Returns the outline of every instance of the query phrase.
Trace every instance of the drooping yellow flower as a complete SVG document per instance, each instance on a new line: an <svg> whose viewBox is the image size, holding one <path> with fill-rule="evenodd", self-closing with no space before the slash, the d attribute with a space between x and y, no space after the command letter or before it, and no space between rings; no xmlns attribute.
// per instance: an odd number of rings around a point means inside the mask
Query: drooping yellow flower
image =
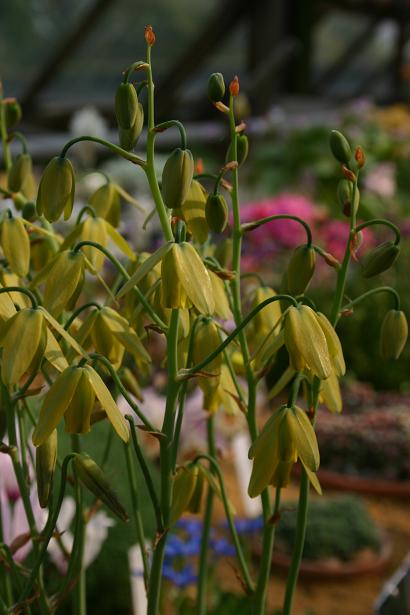
<svg viewBox="0 0 410 615"><path fill-rule="evenodd" d="M284 330L284 334L285 344L288 351L292 368L298 371L307 368L320 379L326 379L330 374L332 370L332 366L328 346L324 332L320 325L315 313L309 306L303 305L297 307L291 306L288 310L285 321Z"/></svg>

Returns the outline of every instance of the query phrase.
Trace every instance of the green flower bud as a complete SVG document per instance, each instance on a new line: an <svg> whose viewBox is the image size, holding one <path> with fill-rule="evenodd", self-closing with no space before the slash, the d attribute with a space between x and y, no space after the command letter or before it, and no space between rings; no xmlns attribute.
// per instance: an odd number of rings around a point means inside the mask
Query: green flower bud
<svg viewBox="0 0 410 615"><path fill-rule="evenodd" d="M31 174L32 170L32 160L30 155L26 153L22 153L17 156L12 165L9 171L8 176L8 187L10 191L15 192L20 191L23 184L26 178Z"/></svg>
<svg viewBox="0 0 410 615"><path fill-rule="evenodd" d="M393 309L387 312L382 324L380 338L380 349L381 355L385 360L398 359L406 343L408 335L408 325L406 317L403 311Z"/></svg>
<svg viewBox="0 0 410 615"><path fill-rule="evenodd" d="M128 521L128 515L111 486L105 474L95 462L86 453L81 454L76 454L73 461L77 477L88 490L99 499L122 521Z"/></svg>
<svg viewBox="0 0 410 615"><path fill-rule="evenodd" d="M120 197L115 182L108 182L103 185L94 192L89 199L89 202L99 217L103 218L113 226L118 228L120 221Z"/></svg>
<svg viewBox="0 0 410 615"><path fill-rule="evenodd" d="M70 161L66 157L57 156L52 159L47 166L40 181L37 200L37 211L40 216L42 213L49 222L53 222L59 219L63 212L65 221L70 217L72 211L74 200L75 181L74 170Z"/></svg>
<svg viewBox="0 0 410 615"><path fill-rule="evenodd" d="M345 136L340 132L336 130L332 130L330 136L329 142L331 151L334 157L340 162L344 164L348 164L352 156L351 148Z"/></svg>
<svg viewBox="0 0 410 615"><path fill-rule="evenodd" d="M136 116L134 122L130 128L123 128L119 127L119 139L121 147L122 147L128 151L133 150L141 134L144 122L144 111L142 106L139 102L138 104Z"/></svg>
<svg viewBox="0 0 410 615"><path fill-rule="evenodd" d="M36 204L31 201L26 201L23 206L22 211L22 218L28 221L32 221L35 220L37 214L36 209Z"/></svg>
<svg viewBox="0 0 410 615"><path fill-rule="evenodd" d="M14 99L12 98L10 99L5 99L4 102L5 119L6 127L8 130L12 128L20 122L22 115L21 105Z"/></svg>
<svg viewBox="0 0 410 615"><path fill-rule="evenodd" d="M223 75L220 73L214 73L210 75L208 82L208 97L211 102L215 103L221 101L225 94L225 84Z"/></svg>
<svg viewBox="0 0 410 615"><path fill-rule="evenodd" d="M162 192L165 203L170 209L176 209L180 207L186 199L190 187L192 182L194 170L194 163L192 153L188 150L177 148L171 153L164 166L162 174Z"/></svg>
<svg viewBox="0 0 410 615"><path fill-rule="evenodd" d="M173 484L172 501L170 515L170 524L171 526L175 524L185 511L189 510L192 498L194 495L198 477L198 466L191 464L180 467L177 471Z"/></svg>
<svg viewBox="0 0 410 615"><path fill-rule="evenodd" d="M51 434L43 444L36 448L36 476L38 497L40 505L43 509L47 507L57 459L57 445L58 439L57 434L57 430L53 430Z"/></svg>
<svg viewBox="0 0 410 615"><path fill-rule="evenodd" d="M249 145L248 138L245 134L241 134L237 136L237 160L239 167L243 164L247 158L249 150ZM226 155L226 162L232 161L233 157L233 144L231 143L228 148Z"/></svg>
<svg viewBox="0 0 410 615"><path fill-rule="evenodd" d="M132 128L135 122L139 103L137 93L134 86L130 83L121 83L117 89L115 97L115 113L118 125L122 129L128 129Z"/></svg>
<svg viewBox="0 0 410 615"><path fill-rule="evenodd" d="M313 247L306 244L296 247L293 253L287 269L287 284L289 293L293 295L299 295L305 292L313 276L316 262L316 253Z"/></svg>
<svg viewBox="0 0 410 615"><path fill-rule="evenodd" d="M345 216L350 217L352 204L354 187L351 182L346 179L343 179L339 181L337 189L337 196L339 204ZM360 197L360 193L358 188L356 186L355 195L354 212L356 215L359 205Z"/></svg>
<svg viewBox="0 0 410 615"><path fill-rule="evenodd" d="M395 263L400 251L400 247L392 241L386 241L368 252L362 260L362 273L365 278L369 278L379 274L389 269Z"/></svg>
<svg viewBox="0 0 410 615"><path fill-rule="evenodd" d="M210 194L207 199L205 209L205 214L207 223L210 229L217 233L222 233L225 229L229 218L228 206L224 197L220 194Z"/></svg>

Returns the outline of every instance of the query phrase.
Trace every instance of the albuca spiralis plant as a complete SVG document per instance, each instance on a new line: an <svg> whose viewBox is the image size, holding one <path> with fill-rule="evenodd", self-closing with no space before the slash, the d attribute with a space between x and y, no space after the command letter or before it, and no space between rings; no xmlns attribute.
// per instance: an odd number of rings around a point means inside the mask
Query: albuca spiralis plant
<svg viewBox="0 0 410 615"><path fill-rule="evenodd" d="M97 420L107 420L123 443L133 507L131 514L143 556L149 615L159 612L164 551L169 531L185 511L204 515L197 590L197 614L206 614L208 545L214 496L221 497L236 551L241 588L250 597L253 615L265 614L276 523L280 522L281 491L289 482L293 464L302 462L295 542L282 613L290 615L303 551L310 484L321 493L317 472L320 460L315 433L316 410L320 399L332 412L341 412L339 379L346 371L342 347L335 329L340 318L358 303L379 292L389 293L393 304L381 327L381 349L385 359L397 359L407 339L407 323L397 293L390 287L375 288L345 303L345 288L349 265L362 239L363 228L383 224L395 237L372 249L361 262L364 277L376 276L392 266L399 253L400 233L393 224L380 218L357 224L360 205L358 178L366 159L360 146L353 152L344 135L332 130L329 147L342 169L336 197L351 226L342 263L314 243L309 225L297 216L277 215L241 224L238 175L249 149L244 124L236 117L234 104L240 88L237 76L227 86L221 73L210 75L207 97L230 126L226 160L219 171L207 174L196 168L183 125L177 119L155 124L151 52L156 40L152 27L145 28L147 59L130 64L114 97L120 144L87 135L69 141L45 169L37 189L24 137L14 129L21 117L19 103L7 97L0 100L2 146L7 182L0 190L3 197L14 201L14 212L5 208L1 214L2 285L0 289L1 411L8 434L0 452L11 457L30 531L34 556L30 570L16 563L0 529L2 569L0 608L6 613L53 613L71 591L78 615L86 613L83 555L85 524L83 489L90 492L124 522L128 516L101 467L87 454L85 435ZM117 229L120 221L120 187L109 180L92 195L69 232L61 236L52 223L71 219L75 197L75 170L67 155L79 141L93 141L144 170L164 238L156 252L136 254ZM264 522L261 560L256 568L247 561L238 536L215 445L214 415L224 405L227 412L244 411L252 444L248 455L253 463L248 495L261 498ZM285 218L303 226L307 241L292 253L279 294L261 281L253 294L250 311L244 315L241 287L241 248L243 236L265 223ZM145 342L150 327L166 339L167 392L161 430L154 428L131 394L138 383L129 376L150 368L151 360ZM58 516L69 479L74 488L77 510L74 544L63 585L51 597L43 571L49 542L55 539ZM186 393L192 382L201 388L208 419L208 451L178 466L177 457ZM256 413L256 388L282 346L288 351L289 365L274 387L275 394L288 387L288 402L275 410L259 431ZM326 317L306 294L319 257L335 271L335 289L332 309ZM27 475L28 426L36 452L36 476L39 503L49 513L42 530L35 521ZM147 550L136 487L137 471L146 482L156 524L156 536ZM181 144L168 155L160 183L154 167L155 142L160 133L173 127L179 130ZM139 440L137 427L151 433L159 442L160 483L157 488ZM83 290L92 276L104 285L105 303L82 302ZM56 442L65 435L58 428L63 419L73 452L60 460ZM224 231L229 259L220 259L212 239ZM144 159L133 151L145 124L148 134ZM103 270L107 258L119 276L110 286ZM129 414L124 418L115 401L120 393L129 404ZM20 140L23 152L12 159L10 140ZM110 240L124 254L121 262L109 251ZM223 323L232 318L236 327L228 334ZM136 88L130 80L136 74L144 75ZM246 391L238 379L239 372L246 377Z"/></svg>

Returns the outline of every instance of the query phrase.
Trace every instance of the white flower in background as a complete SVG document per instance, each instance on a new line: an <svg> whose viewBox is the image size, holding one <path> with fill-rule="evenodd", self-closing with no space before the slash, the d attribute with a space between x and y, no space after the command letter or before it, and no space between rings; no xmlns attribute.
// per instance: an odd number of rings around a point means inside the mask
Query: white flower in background
<svg viewBox="0 0 410 615"><path fill-rule="evenodd" d="M108 529L115 525L115 521L104 512L100 511L93 515L87 523L85 531L85 540L83 562L86 568L96 559L104 543L108 536ZM57 524L58 531L60 532L60 540L66 553L71 553L74 539L73 535L69 530L75 515L75 500L71 497L66 497L63 501ZM53 539L49 544L48 551L50 558L53 562L60 573L63 574L67 573L68 562L60 546L57 541Z"/></svg>
<svg viewBox="0 0 410 615"><path fill-rule="evenodd" d="M383 198L393 198L396 192L395 166L394 163L388 162L384 162L370 168L367 172L364 180L365 188Z"/></svg>

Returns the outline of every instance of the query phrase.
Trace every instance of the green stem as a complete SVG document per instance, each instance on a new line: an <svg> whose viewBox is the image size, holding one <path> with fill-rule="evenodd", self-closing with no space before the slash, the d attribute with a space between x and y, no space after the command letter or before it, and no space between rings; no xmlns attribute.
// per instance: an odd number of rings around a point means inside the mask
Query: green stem
<svg viewBox="0 0 410 615"><path fill-rule="evenodd" d="M209 563L208 558L208 550L212 519L214 492L210 485L208 490L203 523L199 560L198 573L196 612L199 615L206 615L207 611L207 592L208 570ZM216 459L216 452L214 426L214 416L210 414L207 421L207 429L208 453L212 458ZM212 465L210 470L213 471Z"/></svg>
<svg viewBox="0 0 410 615"><path fill-rule="evenodd" d="M79 142L86 141L94 142L102 145L106 147L114 153L119 155L125 159L135 164L140 166L145 169L146 167L146 162L134 154L104 139L97 137L85 135L73 139L66 143L61 152L59 157L65 157L69 149L74 145Z"/></svg>
<svg viewBox="0 0 410 615"><path fill-rule="evenodd" d="M202 361L190 368L183 371L179 378L184 379L203 369L207 365L230 344L233 339L238 335L240 340L243 342L243 330L246 326L255 316L258 312L271 303L275 301L282 301L287 300L297 307L297 302L295 298L289 295L284 294L280 294L265 300L257 306L241 321L241 314L238 319L239 324L232 333L227 336L219 346ZM246 354L243 359L247 359L245 365L249 365L251 359L248 348L246 343ZM252 371L250 366L248 370Z"/></svg>
<svg viewBox="0 0 410 615"><path fill-rule="evenodd" d="M158 133L163 132L169 128L175 127L179 130L181 141L181 147L183 150L187 149L187 140L186 131L184 125L180 121L176 120L168 120L168 121L155 125L153 129L153 133Z"/></svg>
<svg viewBox="0 0 410 615"><path fill-rule="evenodd" d="M95 209L90 205L85 205L80 211L77 217L75 224L75 226L78 226L81 222L82 218L85 213L89 213L91 217L96 218L97 216Z"/></svg>
<svg viewBox="0 0 410 615"><path fill-rule="evenodd" d="M386 292L392 295L394 302L396 310L400 310L401 303L400 301L400 297L398 293L394 288L387 286L375 288L364 293L355 299L349 302L342 307L342 311L350 309L364 300L371 296L379 293Z"/></svg>
<svg viewBox="0 0 410 615"><path fill-rule="evenodd" d="M372 220L364 222L359 225L354 229L356 233L370 226L377 225L382 225L387 227L391 229L395 234L395 245L399 245L401 238L401 234L399 228L394 224L388 220L382 219L372 219Z"/></svg>
<svg viewBox="0 0 410 615"><path fill-rule="evenodd" d="M95 248L102 252L111 262L114 266L121 274L127 282L131 277L123 266L115 256L106 248L99 243L87 240L83 240L76 244L73 251L76 252L80 250L84 246L90 246ZM137 286L134 286L133 290L136 295L153 321L162 329L166 329L166 325L157 315L143 294Z"/></svg>
<svg viewBox="0 0 410 615"><path fill-rule="evenodd" d="M32 304L32 308L34 309L38 308L38 303L34 293L27 288L22 287L18 286L6 286L8 287L4 287L0 288L0 294L5 293L14 292L18 292L24 294L29 297Z"/></svg>
<svg viewBox="0 0 410 615"><path fill-rule="evenodd" d="M274 215L263 218L250 223L246 223L241 226L242 232L248 232L254 230L260 226L271 221L287 219L292 220L297 222L303 226L306 232L307 238L307 246L311 247L313 238L311 230L308 224L302 219L297 216L285 214L280 214L278 215Z"/></svg>
<svg viewBox="0 0 410 615"><path fill-rule="evenodd" d="M85 536L86 523L84 516L84 505L82 487L75 472L75 488L76 516L75 537L71 556L69 569L66 577L71 578L70 571L71 564L73 564L73 569L76 574L77 582L74 588L74 615L86 615L87 610L86 601L86 574L83 561L84 554ZM81 449L80 438L78 434L73 434L71 438L73 452L80 453Z"/></svg>
<svg viewBox="0 0 410 615"><path fill-rule="evenodd" d="M72 314L68 319L64 325L64 329L68 331L71 325L82 312L91 307L94 307L99 310L102 307L97 302L93 301L84 304L75 310Z"/></svg>
<svg viewBox="0 0 410 615"><path fill-rule="evenodd" d="M229 504L222 473L216 460L208 454L201 454L196 456L194 463L202 459L206 459L210 464L218 479L222 499L227 520L232 536L233 541L237 555L240 569L242 574L245 587L248 594L252 594L254 590L253 584L243 552L235 525L233 516Z"/></svg>
<svg viewBox="0 0 410 615"><path fill-rule="evenodd" d="M309 484L309 479L303 467L302 470L297 515L296 532L292 556L291 566L289 570L283 608L283 615L291 615L292 611L293 599L297 581L301 561L303 553L306 531L308 506Z"/></svg>
<svg viewBox="0 0 410 615"><path fill-rule="evenodd" d="M145 585L147 588L149 573L148 560L146 550L144 530L141 515L138 494L138 488L133 460L132 461L130 446L130 442L124 444L124 452L126 460L128 479L131 496L134 519L137 539L141 552L143 564L144 579Z"/></svg>
<svg viewBox="0 0 410 615"><path fill-rule="evenodd" d="M136 429L134 422L133 417L129 415L125 415L125 419L129 422L134 449L150 496L156 518L157 532L162 533L164 529L164 525L162 515L157 495L150 471L148 467L138 441Z"/></svg>
<svg viewBox="0 0 410 615"><path fill-rule="evenodd" d="M27 154L28 152L28 145L27 140L24 135L20 132L18 131L16 131L12 133L12 139L17 138L20 142L22 146L22 150L24 154Z"/></svg>
<svg viewBox="0 0 410 615"><path fill-rule="evenodd" d="M75 455L72 453L65 457L62 466L60 488L56 506L53 511L50 507L48 519L44 529L41 535L41 546L40 551L36 554L36 558L29 577L18 599L18 605L27 599L33 587L41 566L46 556L48 545L53 535L57 522L64 496L67 479L67 474L68 464Z"/></svg>
<svg viewBox="0 0 410 615"><path fill-rule="evenodd" d="M258 581L255 593L255 598L252 613L255 615L262 615L265 611L267 590L272 564L272 556L274 544L276 524L278 519L281 493L281 489L277 487L275 494L275 501L273 511L273 520L268 523L265 523L263 538L263 548L260 563Z"/></svg>

